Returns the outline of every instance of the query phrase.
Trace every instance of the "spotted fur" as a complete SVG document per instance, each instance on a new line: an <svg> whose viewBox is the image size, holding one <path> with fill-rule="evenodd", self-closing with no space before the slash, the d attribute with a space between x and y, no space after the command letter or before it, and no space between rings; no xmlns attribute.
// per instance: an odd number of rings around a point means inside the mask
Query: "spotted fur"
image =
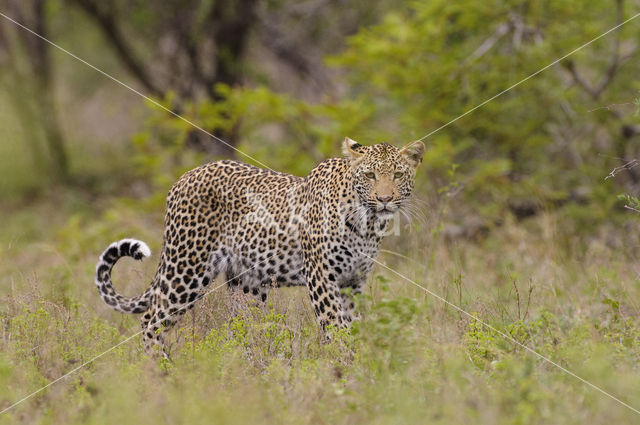
<svg viewBox="0 0 640 425"><path fill-rule="evenodd" d="M113 309L126 313L144 313L141 320L145 350L151 354L154 344L163 349L165 334L205 291L219 273L227 275L229 289L251 294L260 302L265 302L271 287L306 285L319 324L324 329L331 324L339 328L348 326L353 317L353 303L349 295L361 292L378 251L379 244L393 215L411 195L416 171L424 152L424 145L418 141L400 149L384 143L364 147L347 138L344 143L345 158L334 158L323 161L304 178L259 168L236 161L213 162L189 171L176 182L168 194L163 245L156 274L149 288L141 296L130 298L115 293L110 276L113 265L122 255L140 259L151 254L143 242L127 239L111 244L100 257L95 281L102 298Z"/></svg>

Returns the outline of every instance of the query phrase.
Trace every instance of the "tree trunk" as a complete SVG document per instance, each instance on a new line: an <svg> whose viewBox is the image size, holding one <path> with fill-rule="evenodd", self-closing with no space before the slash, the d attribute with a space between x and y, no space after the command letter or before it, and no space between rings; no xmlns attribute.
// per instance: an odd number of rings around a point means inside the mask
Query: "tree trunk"
<svg viewBox="0 0 640 425"><path fill-rule="evenodd" d="M31 127L40 125L50 159L47 161L49 174L53 181L67 181L69 176L69 163L64 138L57 117L50 56L50 45L42 39L20 29L16 32L17 38L26 52L26 59L29 66L28 77L24 80L20 75L16 76L19 91L22 82L22 89L28 93L32 91L25 88L32 84L33 95L16 103L17 107L28 115L24 119L26 133L35 133ZM48 38L48 28L45 13L46 0L31 0L11 3L14 15L22 22L44 38ZM8 42L2 45L9 53L12 48ZM31 140L32 149L37 149L37 140ZM36 161L43 156L34 153ZM21 72L14 67L16 74Z"/></svg>

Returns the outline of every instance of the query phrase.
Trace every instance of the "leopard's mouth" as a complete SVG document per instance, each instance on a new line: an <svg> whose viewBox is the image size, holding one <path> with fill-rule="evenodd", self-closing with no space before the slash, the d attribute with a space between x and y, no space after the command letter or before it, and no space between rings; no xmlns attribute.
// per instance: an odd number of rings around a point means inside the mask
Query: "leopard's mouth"
<svg viewBox="0 0 640 425"><path fill-rule="evenodd" d="M395 202L388 202L384 203L375 201L377 202L370 202L368 205L370 210L377 216L381 218L389 218L395 214L398 211L399 207Z"/></svg>

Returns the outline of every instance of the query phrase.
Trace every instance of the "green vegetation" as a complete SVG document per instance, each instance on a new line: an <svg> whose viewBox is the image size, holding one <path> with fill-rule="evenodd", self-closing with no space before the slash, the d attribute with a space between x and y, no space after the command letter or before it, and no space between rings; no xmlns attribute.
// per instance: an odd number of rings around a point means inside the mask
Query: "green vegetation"
<svg viewBox="0 0 640 425"><path fill-rule="evenodd" d="M2 416L1 423L111 423L163 423L183 420L193 423L258 421L272 423L534 423L633 422L636 414L394 275L378 270L372 277L368 292L358 301L364 317L351 331L337 334L331 344L321 344L307 296L302 289L274 291L267 310L249 306L233 319L225 289L212 293L183 320L170 345L173 364L152 362L143 355L138 336ZM399 271L557 363L635 406L640 402L637 360L640 355L640 328L635 314L639 292L634 263L624 247L607 247L609 236L593 237L588 246L558 230L563 224L549 214L519 224L511 222L493 232L482 243L452 242L427 236L411 238L416 247L411 256L430 255L433 266L425 266L385 253L380 258ZM104 213L101 220L85 218L65 226L47 241L4 241L2 256L13 261L2 263L3 287L7 288L2 310L3 342L0 364L1 396L5 403L14 401L138 332L137 319L107 310L97 296L91 282L96 250L106 241L136 229L158 249L160 223L149 224L132 218L141 207L120 205ZM154 263L122 262L113 277L125 293L138 293L153 273ZM48 222L20 224L38 236ZM618 240L637 246L637 236L618 233ZM1 232L9 235L16 222Z"/></svg>
<svg viewBox="0 0 640 425"><path fill-rule="evenodd" d="M210 150L188 124L148 104L58 52L47 58L55 72L49 81L36 81L28 57L30 45L2 21L9 43L0 35L0 270L0 410L120 343L116 348L0 416L0 423L143 423L396 424L400 423L579 424L636 423L638 414L500 335L505 334L640 410L640 282L637 265L640 254L639 209L640 153L638 33L640 18L426 139L428 151L418 177L413 222L402 224L400 236L387 239L379 260L492 327L487 327L384 268L374 268L367 291L357 300L363 318L348 331L335 332L331 343L323 345L305 291L300 288L273 291L264 310L250 304L234 318L224 287L209 295L181 321L168 346L174 362L150 361L141 349L138 318L113 312L101 302L92 283L96 257L111 241L130 236L147 241L155 255L141 264L123 259L114 270L114 285L125 295L139 294L152 278L161 244L164 197L170 185L184 170L233 152ZM200 78L194 93L162 77L174 64L158 42L159 34L181 54L211 41L198 25L183 39L173 19L208 23L230 11L210 12L216 2L171 3L170 12L139 2L112 2L111 18L130 44L122 47L143 66L150 92L159 101L272 168L303 175L324 157L339 155L339 142L345 135L366 144L384 140L398 144L420 138L637 12L637 6L627 1L432 1L327 3L316 9L284 1L258 2L246 43L224 66L240 74L232 80ZM53 38L91 63L146 88L90 12L91 0L48 1L44 12ZM38 120L37 93L49 86L56 98L60 127ZM184 81L192 71L179 55L179 75ZM63 135L63 146L51 145L50 131ZM61 165L57 149L62 148L69 164ZM291 28L296 40L277 38ZM276 38L281 56L268 49ZM300 50L310 57L290 56Z"/></svg>

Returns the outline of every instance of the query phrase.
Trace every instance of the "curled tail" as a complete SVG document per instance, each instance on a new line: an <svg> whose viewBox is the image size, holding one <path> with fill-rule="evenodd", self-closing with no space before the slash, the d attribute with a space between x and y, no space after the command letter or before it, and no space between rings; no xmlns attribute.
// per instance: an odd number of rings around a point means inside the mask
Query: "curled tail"
<svg viewBox="0 0 640 425"><path fill-rule="evenodd" d="M124 313L138 314L145 312L148 308L150 303L151 289L147 289L144 293L136 297L126 297L117 293L114 289L111 279L111 271L118 259L124 256L130 256L137 260L141 260L145 257L149 257L151 253L149 248L144 242L133 239L124 239L117 242L112 243L101 255L96 267L95 283L102 299L106 304L115 310Z"/></svg>

